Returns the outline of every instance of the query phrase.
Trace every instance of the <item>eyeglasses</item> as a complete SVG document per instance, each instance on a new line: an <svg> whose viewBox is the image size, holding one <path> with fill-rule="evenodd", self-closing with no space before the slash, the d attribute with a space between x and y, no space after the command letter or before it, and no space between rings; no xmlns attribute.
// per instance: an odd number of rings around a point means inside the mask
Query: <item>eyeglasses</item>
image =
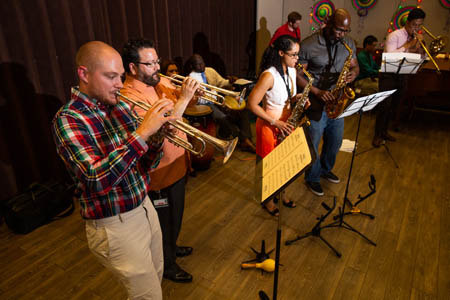
<svg viewBox="0 0 450 300"><path fill-rule="evenodd" d="M334 31L342 33L347 33L351 32L351 29L350 28L346 30L347 29L343 29L336 27L334 27Z"/></svg>
<svg viewBox="0 0 450 300"><path fill-rule="evenodd" d="M299 53L288 53L286 52L284 53L290 57L297 57L298 58L299 57Z"/></svg>
<svg viewBox="0 0 450 300"><path fill-rule="evenodd" d="M145 65L149 67L155 66L160 64L161 60L162 59L159 59L155 60L156 61L145 63L147 62L136 62L136 64L140 64Z"/></svg>

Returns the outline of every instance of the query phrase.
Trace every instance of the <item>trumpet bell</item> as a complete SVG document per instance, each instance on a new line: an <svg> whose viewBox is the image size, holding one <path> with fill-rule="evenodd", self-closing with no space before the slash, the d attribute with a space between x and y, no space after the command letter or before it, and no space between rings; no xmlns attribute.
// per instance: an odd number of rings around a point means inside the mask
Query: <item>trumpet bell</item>
<svg viewBox="0 0 450 300"><path fill-rule="evenodd" d="M206 142L210 143L225 155L223 163L225 164L231 156L236 146L237 138L231 141L224 141L209 135L184 122L181 120L168 121L168 124L183 132L197 141L196 145L200 145L197 147L184 139L179 137L175 134L161 130L161 133L172 143L185 149L195 155L203 155L206 147ZM145 110L149 110L152 105L136 100L132 99L116 91L116 95L127 101L132 106L137 106ZM137 117L137 121L142 122L143 118L138 116Z"/></svg>
<svg viewBox="0 0 450 300"><path fill-rule="evenodd" d="M223 151L224 157L223 164L225 164L229 159L234 151L238 141L238 139L237 137L230 141L225 141L219 140L224 143L222 147L221 148L222 153Z"/></svg>

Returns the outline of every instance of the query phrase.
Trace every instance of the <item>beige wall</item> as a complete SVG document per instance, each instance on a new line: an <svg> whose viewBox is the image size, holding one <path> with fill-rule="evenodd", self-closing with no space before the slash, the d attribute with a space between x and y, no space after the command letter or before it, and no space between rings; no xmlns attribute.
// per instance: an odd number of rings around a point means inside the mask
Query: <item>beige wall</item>
<svg viewBox="0 0 450 300"><path fill-rule="evenodd" d="M352 18L351 31L350 35L356 40L358 46L362 46L362 42L365 36L371 34L377 37L381 43L387 34L388 25L400 0L378 0L377 4L370 10L368 15L361 20L353 6L351 0L334 0L333 2L336 8L346 8L350 13ZM298 11L302 16L301 30L302 38L308 37L311 33L309 21L311 8L316 1L310 0L257 0L257 30L261 29L259 22L263 16L267 21L267 26L271 36L276 29L287 21L287 15L292 11ZM449 14L449 10L442 7L438 0L422 0L422 9L426 12L425 25L434 35L445 35L449 36L449 33L444 31L447 19ZM261 53L267 45L264 40L257 40L257 52ZM402 3L409 5L417 5L417 0L408 0ZM448 45L445 51L449 51L450 47ZM257 56L257 66L260 61ZM358 26L361 22L362 27ZM431 40L427 37L427 41Z"/></svg>
<svg viewBox="0 0 450 300"><path fill-rule="evenodd" d="M271 37L275 31L280 25L283 18L283 1L277 0L257 0L257 22L256 26L257 30L256 35L256 72L258 75L259 69L259 64L261 60L262 55L265 49L270 41Z"/></svg>

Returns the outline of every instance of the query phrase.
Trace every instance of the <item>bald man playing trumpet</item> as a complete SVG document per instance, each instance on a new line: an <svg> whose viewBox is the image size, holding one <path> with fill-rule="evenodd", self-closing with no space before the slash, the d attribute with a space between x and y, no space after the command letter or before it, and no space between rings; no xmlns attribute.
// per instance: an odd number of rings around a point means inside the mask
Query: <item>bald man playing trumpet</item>
<svg viewBox="0 0 450 300"><path fill-rule="evenodd" d="M72 88L70 101L58 111L53 121L52 130L58 154L63 160L81 192L80 201L80 211L85 222L86 234L89 248L102 264L110 270L123 284L126 288L130 299L162 299L161 283L163 272L163 257L161 232L157 214L147 195L150 178L150 170L158 165L162 154L163 138L158 132L166 122L174 120L176 116L166 114L174 108L173 102L166 99L158 100L146 113L142 123L138 124L129 106L117 97L117 93L123 86L121 79L124 70L121 57L117 51L103 42L94 41L83 45L78 51L76 58L77 72L79 79L79 87Z"/></svg>

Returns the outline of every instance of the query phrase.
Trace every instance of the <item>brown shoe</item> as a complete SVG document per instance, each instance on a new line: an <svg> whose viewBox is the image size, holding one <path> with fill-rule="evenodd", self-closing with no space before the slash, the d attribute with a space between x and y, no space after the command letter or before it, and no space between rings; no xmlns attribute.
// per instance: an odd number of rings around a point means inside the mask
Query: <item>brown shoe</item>
<svg viewBox="0 0 450 300"><path fill-rule="evenodd" d="M395 142L396 140L396 138L387 133L386 133L382 135L383 139L386 139L384 140Z"/></svg>
<svg viewBox="0 0 450 300"><path fill-rule="evenodd" d="M380 137L380 136L376 136L373 138L372 145L377 148L381 146L382 145L384 141L383 138Z"/></svg>
<svg viewBox="0 0 450 300"><path fill-rule="evenodd" d="M247 138L240 142L239 147L242 151L244 151L252 153L256 153L256 148L255 146L251 140Z"/></svg>

